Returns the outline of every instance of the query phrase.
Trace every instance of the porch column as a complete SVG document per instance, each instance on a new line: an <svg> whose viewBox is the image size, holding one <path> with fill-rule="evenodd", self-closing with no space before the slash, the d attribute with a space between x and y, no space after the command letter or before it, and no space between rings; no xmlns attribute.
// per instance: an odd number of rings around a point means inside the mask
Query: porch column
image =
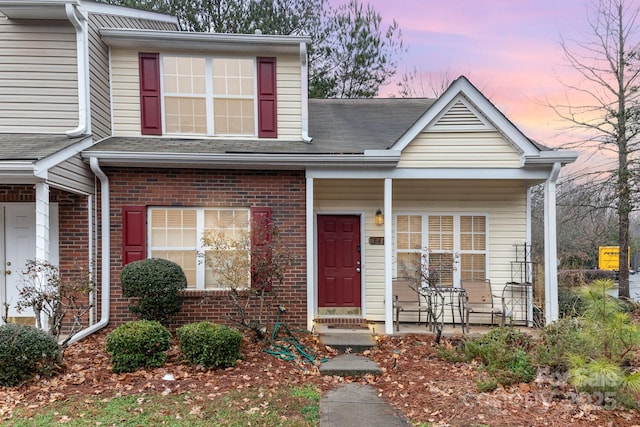
<svg viewBox="0 0 640 427"><path fill-rule="evenodd" d="M394 334L393 327L393 315L392 274L393 270L392 265L393 243L392 232L393 219L392 214L392 186L393 180L390 178L385 178L384 183L384 246L385 298L385 334L390 335Z"/></svg>
<svg viewBox="0 0 640 427"><path fill-rule="evenodd" d="M547 180L544 186L544 251L545 257L544 261L545 265L545 322L547 325L557 320L559 316L558 299L557 264L557 239L556 216L556 183L561 167L560 163L555 163Z"/></svg>
<svg viewBox="0 0 640 427"><path fill-rule="evenodd" d="M315 237L314 232L315 228L314 217L314 179L307 177L306 180L306 240L307 286L307 328L310 332L313 327L316 303L316 286L315 282L316 260L314 253L314 247Z"/></svg>
<svg viewBox="0 0 640 427"><path fill-rule="evenodd" d="M50 235L49 224L50 220L49 191L49 185L45 183L35 183L36 200L35 207L36 210L35 214L36 226L35 230L36 234L35 245L36 245L35 258L40 261L49 261L50 253Z"/></svg>

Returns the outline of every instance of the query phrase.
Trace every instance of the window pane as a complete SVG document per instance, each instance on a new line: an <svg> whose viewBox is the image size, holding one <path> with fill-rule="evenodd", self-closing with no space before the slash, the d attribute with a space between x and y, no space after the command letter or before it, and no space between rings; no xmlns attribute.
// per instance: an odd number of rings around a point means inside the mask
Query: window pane
<svg viewBox="0 0 640 427"><path fill-rule="evenodd" d="M250 242L249 225L249 211L245 209L206 209L204 213L205 228L204 233L204 243L211 249L205 250L205 282L204 287L208 289L217 288L227 288L231 286L242 288L249 285L250 260L249 255Z"/></svg>
<svg viewBox="0 0 640 427"><path fill-rule="evenodd" d="M187 279L187 288L196 288L196 269L197 265L195 251L154 250L150 252L152 257L166 259L174 262L181 266Z"/></svg>
<svg viewBox="0 0 640 427"><path fill-rule="evenodd" d="M429 286L453 286L453 263L454 259L453 254L449 253L440 254L434 253L430 253L428 256L428 273L425 275L429 277Z"/></svg>
<svg viewBox="0 0 640 427"><path fill-rule="evenodd" d="M255 135L255 130L254 111L253 100L233 99L228 99L216 98L213 106L215 118L214 121L215 131L216 134L240 135Z"/></svg>
<svg viewBox="0 0 640 427"><path fill-rule="evenodd" d="M202 134L206 134L206 105L205 98L191 98L165 97L165 125L167 133Z"/></svg>
<svg viewBox="0 0 640 427"><path fill-rule="evenodd" d="M421 255L418 253L397 253L397 276L404 278L418 278L420 275L420 271Z"/></svg>
<svg viewBox="0 0 640 427"><path fill-rule="evenodd" d="M462 254L460 258L461 274L461 280L484 280L487 278L487 274L485 270L486 260L486 254Z"/></svg>

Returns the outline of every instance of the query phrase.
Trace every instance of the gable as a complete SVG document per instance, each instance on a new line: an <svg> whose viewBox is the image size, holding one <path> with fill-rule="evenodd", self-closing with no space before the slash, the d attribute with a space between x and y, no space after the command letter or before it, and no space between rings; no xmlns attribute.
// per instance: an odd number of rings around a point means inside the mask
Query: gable
<svg viewBox="0 0 640 427"><path fill-rule="evenodd" d="M468 99L462 95L458 95L450 103L448 107L444 109L407 144L402 151L399 167L414 168L509 168L520 167L522 151L517 146L506 139L484 114L477 110Z"/></svg>

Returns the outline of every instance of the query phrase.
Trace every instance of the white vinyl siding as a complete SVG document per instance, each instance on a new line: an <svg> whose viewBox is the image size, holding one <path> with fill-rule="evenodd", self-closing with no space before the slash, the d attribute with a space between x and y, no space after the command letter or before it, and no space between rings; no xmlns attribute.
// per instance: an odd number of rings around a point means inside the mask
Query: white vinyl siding
<svg viewBox="0 0 640 427"><path fill-rule="evenodd" d="M0 100L0 132L60 133L77 127L78 116L76 43L75 33L70 24L54 24L19 22L8 20L0 14Z"/></svg>
<svg viewBox="0 0 640 427"><path fill-rule="evenodd" d="M403 150L398 167L411 168L516 168L521 167L520 154L497 132L477 132L469 133L443 132L421 133Z"/></svg>
<svg viewBox="0 0 640 427"><path fill-rule="evenodd" d="M480 180L393 180L393 212L418 215L425 214L487 215L487 250L490 255L488 270L495 292L499 294L506 282L510 281L510 263L515 258L514 243L526 241L526 183L522 181ZM314 181L315 194L314 207L316 212L333 214L363 212L364 239L362 243L365 290L364 300L367 320L384 321L384 246L370 244L369 237L380 237L384 235L384 227L374 225L375 210L383 208L383 180L324 180L318 179ZM385 218L385 222L393 219Z"/></svg>
<svg viewBox="0 0 640 427"><path fill-rule="evenodd" d="M139 51L113 48L111 55L111 67L114 132L115 136L141 136L138 55ZM301 136L302 122L302 102L301 69L299 57L293 56L277 56L277 101L278 123L278 140L299 140ZM180 52L180 54L189 54L189 52ZM202 53L192 53L197 56ZM255 56L260 56L258 52Z"/></svg>
<svg viewBox="0 0 640 427"><path fill-rule="evenodd" d="M64 188L75 189L83 192L87 194L94 194L95 190L95 178L88 165L78 154L49 170L48 176L48 180L52 185Z"/></svg>

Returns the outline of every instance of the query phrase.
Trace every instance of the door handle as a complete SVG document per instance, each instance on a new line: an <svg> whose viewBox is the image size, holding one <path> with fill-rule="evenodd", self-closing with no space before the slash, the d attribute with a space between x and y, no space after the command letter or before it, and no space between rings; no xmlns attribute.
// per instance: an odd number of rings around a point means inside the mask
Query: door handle
<svg viewBox="0 0 640 427"><path fill-rule="evenodd" d="M356 268L356 272L361 272L361 270L358 266L358 268Z"/></svg>

